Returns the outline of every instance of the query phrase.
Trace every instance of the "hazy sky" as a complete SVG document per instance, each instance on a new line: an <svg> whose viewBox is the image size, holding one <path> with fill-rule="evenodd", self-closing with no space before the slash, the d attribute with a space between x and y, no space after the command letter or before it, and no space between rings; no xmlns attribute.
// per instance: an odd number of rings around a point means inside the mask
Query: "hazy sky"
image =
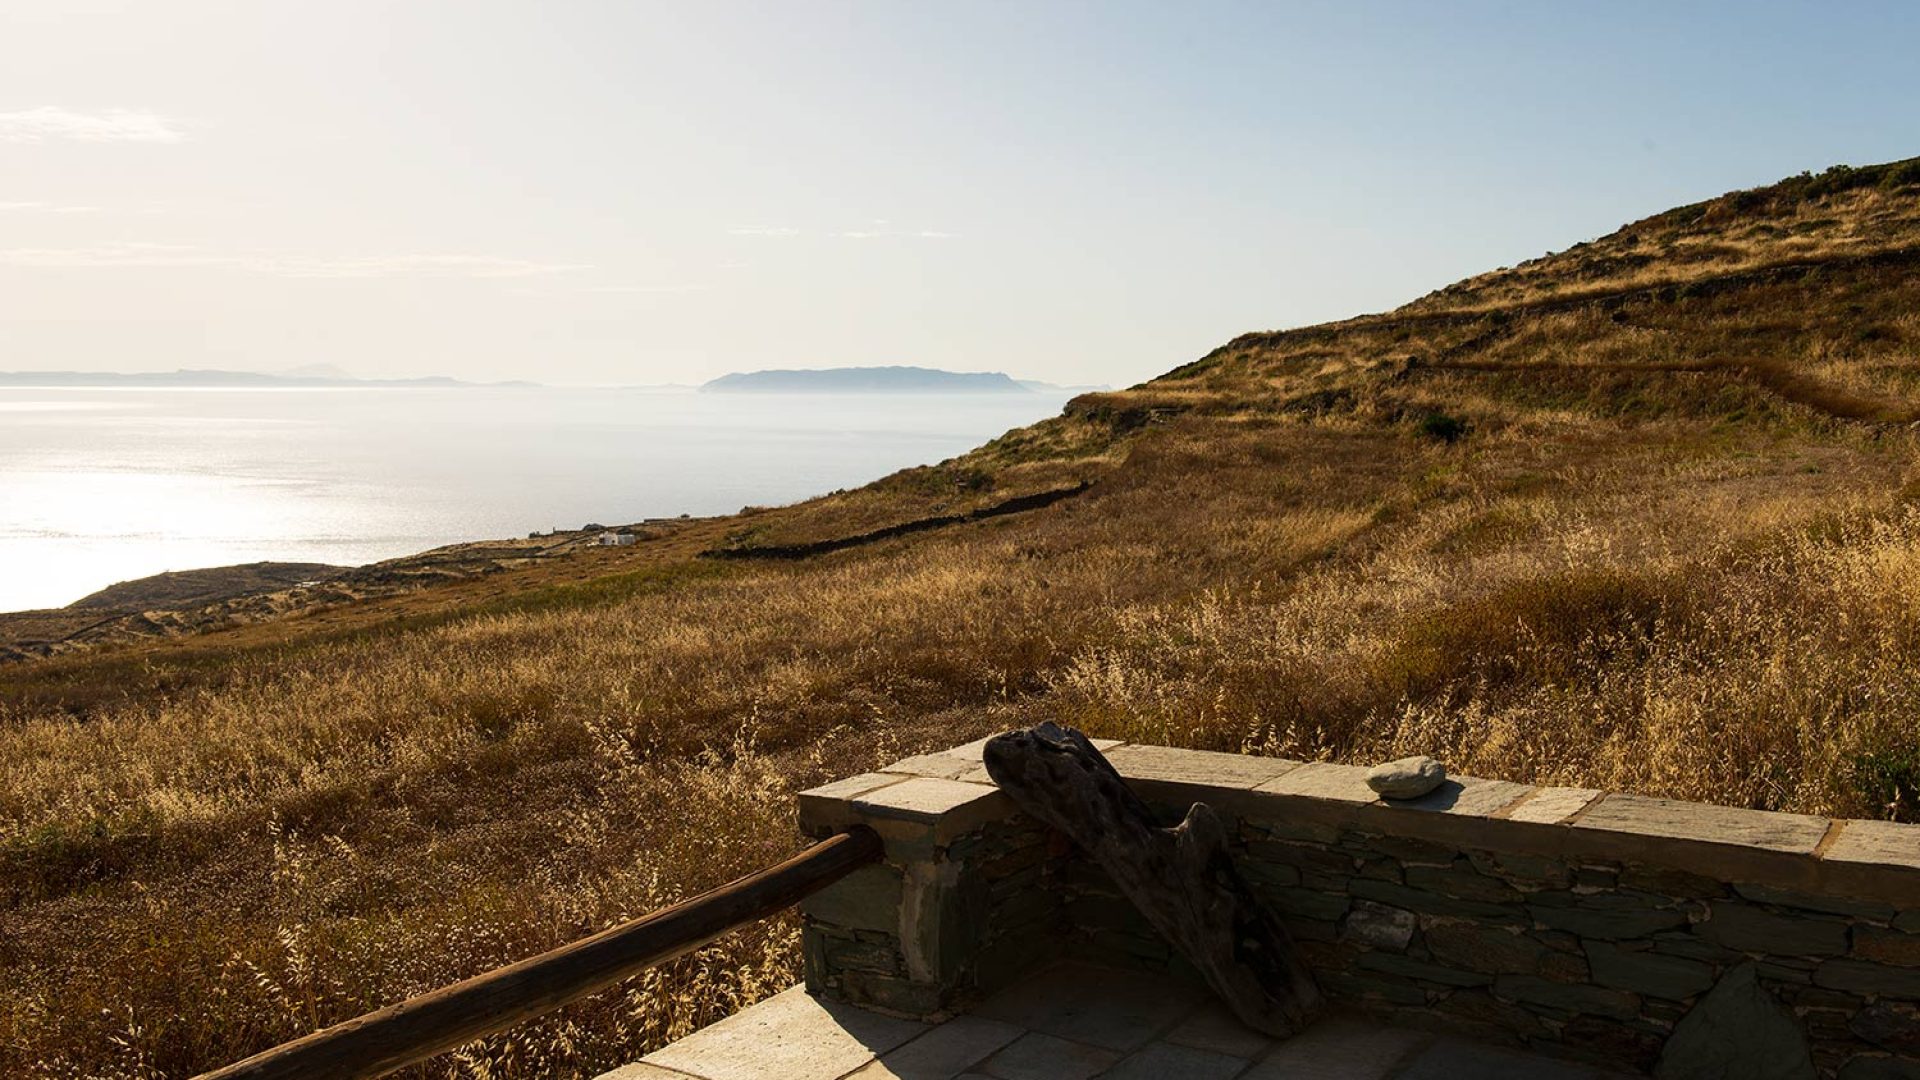
<svg viewBox="0 0 1920 1080"><path fill-rule="evenodd" d="M571 383L690 381L755 367L909 363L1080 382L1128 383L1179 365L1235 334L1385 309L1471 273L1561 248L1669 206L1840 161L1861 164L1920 154L1920 5L1902 4L1175 4L902 3L356 2L0 0L0 369L280 368L329 362L363 375L447 374Z"/></svg>

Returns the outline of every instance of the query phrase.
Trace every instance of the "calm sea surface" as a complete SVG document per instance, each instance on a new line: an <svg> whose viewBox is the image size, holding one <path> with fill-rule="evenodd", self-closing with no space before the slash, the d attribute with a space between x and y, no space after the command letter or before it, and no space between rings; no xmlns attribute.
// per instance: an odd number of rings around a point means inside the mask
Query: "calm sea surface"
<svg viewBox="0 0 1920 1080"><path fill-rule="evenodd" d="M360 564L458 541L523 535L530 531L785 503L869 481L901 467L943 461L1005 431L1058 412L1065 398L1057 395L905 396L773 396L606 389L149 389L0 387L0 611L60 606L114 582L164 571L265 560Z"/></svg>

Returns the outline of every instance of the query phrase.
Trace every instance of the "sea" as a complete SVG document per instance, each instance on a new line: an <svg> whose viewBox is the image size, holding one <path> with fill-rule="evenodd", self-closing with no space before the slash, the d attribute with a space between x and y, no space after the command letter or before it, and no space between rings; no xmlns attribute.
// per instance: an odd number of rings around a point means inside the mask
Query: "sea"
<svg viewBox="0 0 1920 1080"><path fill-rule="evenodd" d="M0 611L60 607L110 584L167 571L269 560L357 565L469 540L523 536L530 532L785 504L870 481L904 467L939 462L1062 409L1065 393L876 395L718 394L675 389L488 387L0 387Z"/></svg>

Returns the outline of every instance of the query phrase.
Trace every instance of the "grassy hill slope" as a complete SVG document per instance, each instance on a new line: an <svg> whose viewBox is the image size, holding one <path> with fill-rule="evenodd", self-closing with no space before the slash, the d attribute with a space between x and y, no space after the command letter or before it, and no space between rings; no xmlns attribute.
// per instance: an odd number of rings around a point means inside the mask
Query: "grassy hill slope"
<svg viewBox="0 0 1920 1080"><path fill-rule="evenodd" d="M1799 811L1913 817L1920 749L1920 314L1920 167L1909 163L1803 178L1673 211L1555 256L1469 280L1386 314L1243 338L1137 388L1078 397L1064 414L954 460L798 506L699 523L622 551L292 618L4 667L0 682L0 1071L23 1076L181 1076L368 1008L564 941L768 863L801 843L790 823L794 789L1043 717L1147 742L1353 761L1431 751L1462 772ZM614 1064L785 984L797 967L795 926L775 921L423 1071L425 1075L571 1075ZM814 558L752 558L755 550L845 540L1087 484L1047 506L852 545Z"/></svg>

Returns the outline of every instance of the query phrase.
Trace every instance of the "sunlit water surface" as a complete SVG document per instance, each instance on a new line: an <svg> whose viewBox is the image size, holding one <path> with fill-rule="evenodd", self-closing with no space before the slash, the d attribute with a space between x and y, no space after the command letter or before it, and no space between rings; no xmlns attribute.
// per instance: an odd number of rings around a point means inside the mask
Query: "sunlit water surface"
<svg viewBox="0 0 1920 1080"><path fill-rule="evenodd" d="M1007 430L1056 413L1065 399L1054 395L906 396L771 396L609 389L149 389L0 387L0 611L61 606L114 582L165 571L266 560L359 564L465 540L522 536L529 531L780 504L871 480L899 468L944 460Z"/></svg>

